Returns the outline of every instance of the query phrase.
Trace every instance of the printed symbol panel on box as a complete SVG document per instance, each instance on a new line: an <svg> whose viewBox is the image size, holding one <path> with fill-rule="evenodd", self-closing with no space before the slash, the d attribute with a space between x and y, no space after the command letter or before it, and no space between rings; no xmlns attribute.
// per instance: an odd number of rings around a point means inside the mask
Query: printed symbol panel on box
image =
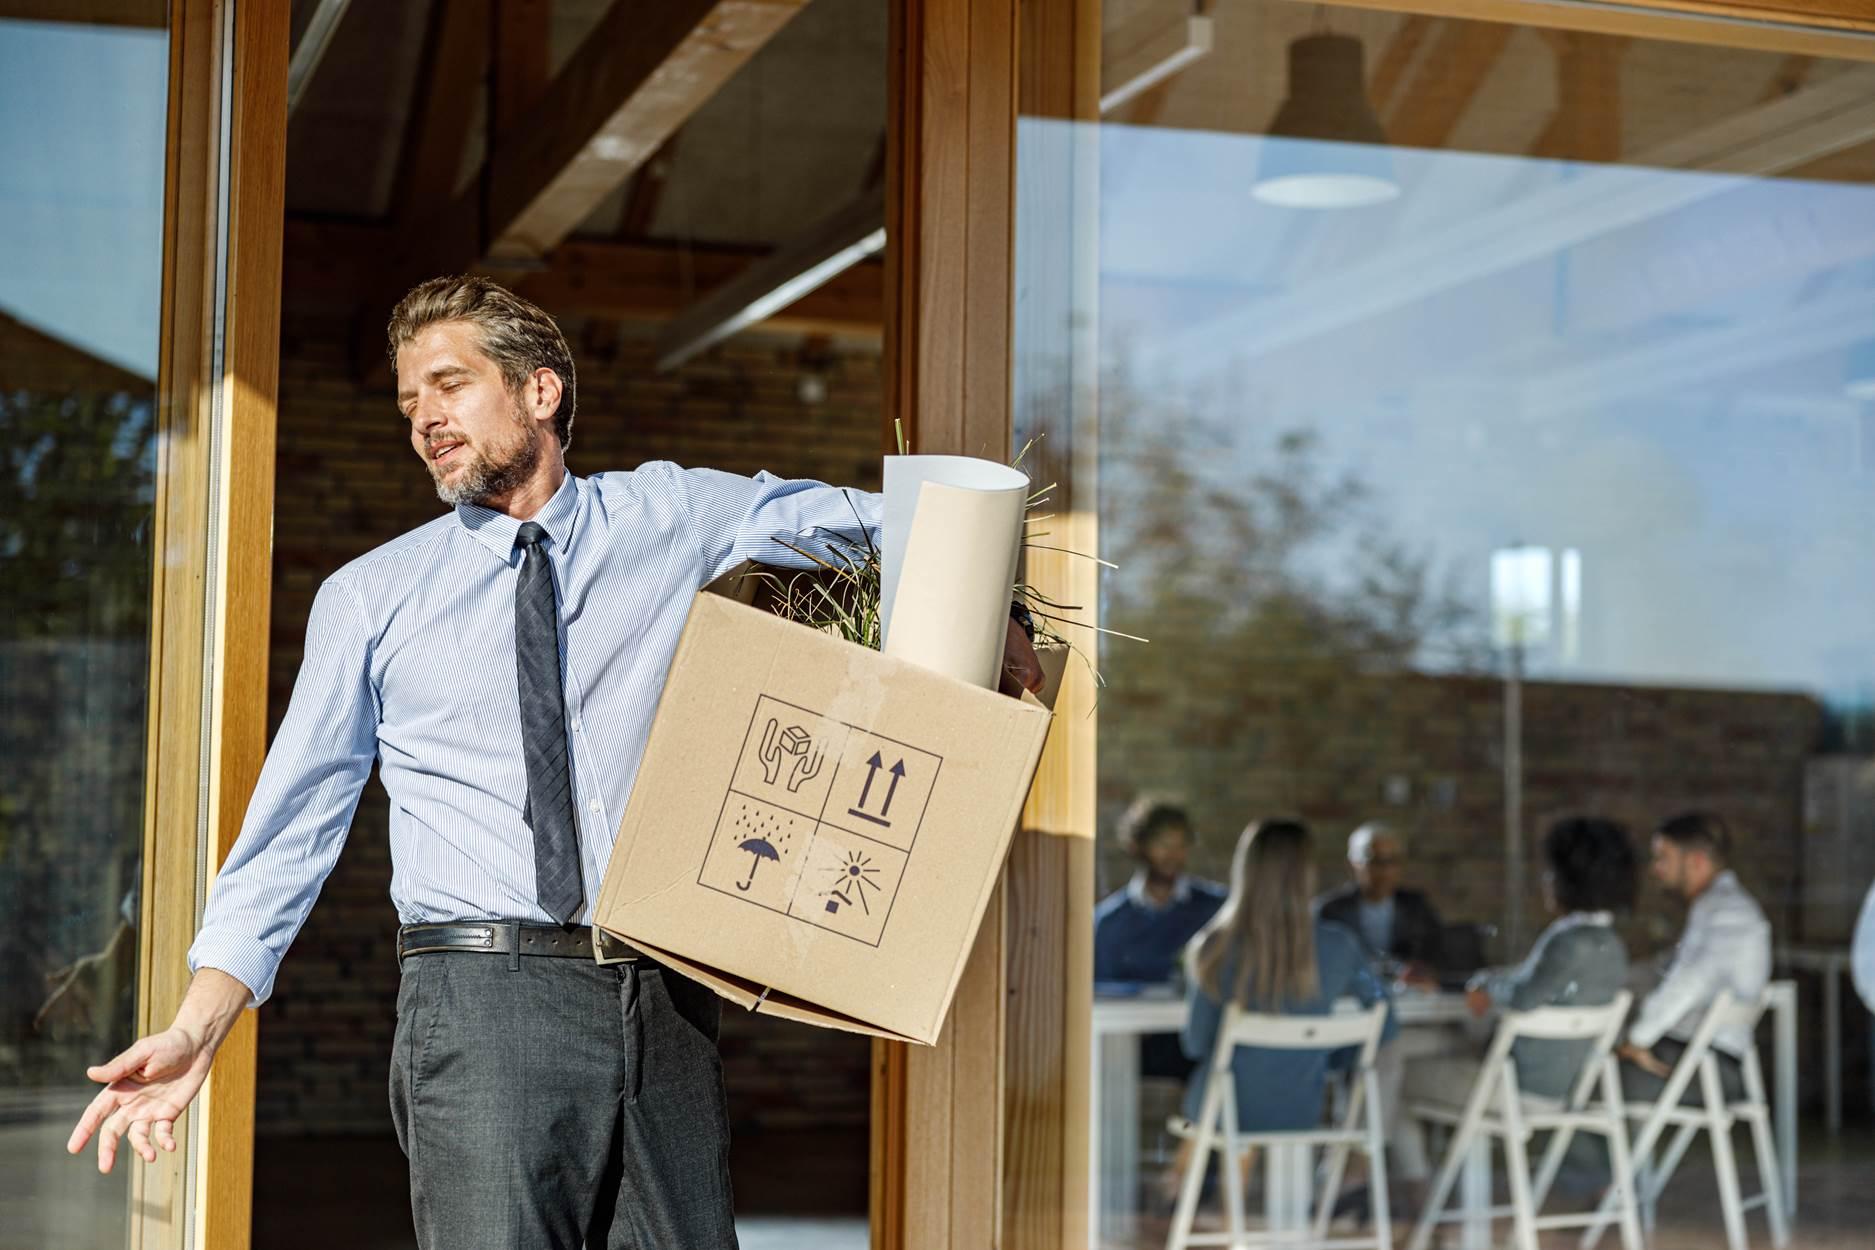
<svg viewBox="0 0 1875 1250"><path fill-rule="evenodd" d="M789 810L811 816L820 813L849 732L848 726L764 695L758 699L738 763L732 789L770 801Z"/></svg>
<svg viewBox="0 0 1875 1250"><path fill-rule="evenodd" d="M796 918L877 946L909 857L895 849L823 824L817 831L788 912Z"/></svg>
<svg viewBox="0 0 1875 1250"><path fill-rule="evenodd" d="M698 884L870 945L879 944L943 761L939 755L842 722L765 694L758 697L698 878Z"/></svg>
<svg viewBox="0 0 1875 1250"><path fill-rule="evenodd" d="M732 792L727 796L699 878L699 883L775 911L786 912L814 838L815 821L758 799Z"/></svg>
<svg viewBox="0 0 1875 1250"><path fill-rule="evenodd" d="M852 833L881 841L909 853L939 771L940 757L890 739L856 730L848 736L822 820Z"/></svg>

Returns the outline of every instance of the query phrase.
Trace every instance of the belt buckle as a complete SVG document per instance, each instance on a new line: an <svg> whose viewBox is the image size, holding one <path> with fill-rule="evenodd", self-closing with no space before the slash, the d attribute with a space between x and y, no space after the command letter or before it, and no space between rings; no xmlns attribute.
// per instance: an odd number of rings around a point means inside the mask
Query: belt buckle
<svg viewBox="0 0 1875 1250"><path fill-rule="evenodd" d="M596 964L604 966L636 961L638 954L634 949L620 939L595 925L591 928L593 956Z"/></svg>

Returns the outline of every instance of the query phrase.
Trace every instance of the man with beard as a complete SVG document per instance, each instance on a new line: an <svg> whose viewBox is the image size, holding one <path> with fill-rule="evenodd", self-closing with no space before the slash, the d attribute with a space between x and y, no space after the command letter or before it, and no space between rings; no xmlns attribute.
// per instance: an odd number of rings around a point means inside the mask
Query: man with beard
<svg viewBox="0 0 1875 1250"><path fill-rule="evenodd" d="M104 1084L67 1144L74 1154L96 1133L100 1170L110 1171L121 1137L147 1162L174 1146L173 1123L193 1099L241 1009L267 999L279 964L336 860L374 760L391 799L390 838L402 973L391 1075L392 1117L409 1160L415 1230L423 1247L734 1247L715 996L627 949L621 963L595 962L590 915L693 593L744 559L800 568L832 538L877 537L880 497L761 474L753 479L660 463L580 479L564 467L575 410L575 369L561 332L542 311L481 277L436 279L411 290L390 317L389 344L410 440L451 512L356 559L324 582L313 604L296 688L190 954L194 979L173 1024L89 1073ZM1012 621L1008 674L1019 685L1040 685L1033 650Z"/></svg>
<svg viewBox="0 0 1875 1250"><path fill-rule="evenodd" d="M1656 1099L1708 1008L1721 990L1729 990L1736 1002L1754 1001L1768 985L1772 960L1771 928L1765 913L1728 867L1732 841L1726 824L1716 813L1693 811L1676 816L1662 824L1652 839L1652 876L1670 894L1689 906L1684 932L1659 983L1638 1008L1625 1041L1618 1049L1625 1095L1638 1102ZM1724 1096L1731 1099L1744 1097L1742 1057L1754 1043L1748 1032L1721 1030L1713 1041ZM1702 1103L1698 1082L1691 1083L1683 1102Z"/></svg>

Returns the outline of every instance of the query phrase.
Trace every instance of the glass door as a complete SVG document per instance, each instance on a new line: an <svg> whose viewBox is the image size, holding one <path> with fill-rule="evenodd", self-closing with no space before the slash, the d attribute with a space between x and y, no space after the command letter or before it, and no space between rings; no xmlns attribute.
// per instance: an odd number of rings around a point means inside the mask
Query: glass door
<svg viewBox="0 0 1875 1250"><path fill-rule="evenodd" d="M158 408L169 42L160 4L145 25L87 21L87 10L125 7L74 4L65 21L0 20L0 452L5 468L0 514L0 867L0 1171L0 1247L125 1245L130 1168L105 1179L65 1154L63 1142L95 1091L84 1070L132 1041L137 1018Z"/></svg>

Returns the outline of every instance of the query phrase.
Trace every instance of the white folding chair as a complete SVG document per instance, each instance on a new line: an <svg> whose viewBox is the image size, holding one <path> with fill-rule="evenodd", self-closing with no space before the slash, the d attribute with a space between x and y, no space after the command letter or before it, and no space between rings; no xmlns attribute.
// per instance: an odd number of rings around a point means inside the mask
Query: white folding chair
<svg viewBox="0 0 1875 1250"><path fill-rule="evenodd" d="M1768 992L1749 1002L1737 1002L1728 991L1721 991L1708 1009L1655 1101L1627 1103L1627 1114L1640 1125L1632 1140L1636 1187L1647 1226L1651 1231L1655 1204L1695 1136L1703 1130L1709 1135L1729 1250L1746 1250L1745 1211L1761 1206L1765 1208L1774 1246L1782 1250L1790 1241L1779 1160L1773 1142L1765 1084L1755 1048L1747 1050L1741 1061L1745 1098L1731 1102L1725 1095L1713 1042L1722 1031L1735 1030L1751 1035L1769 1004ZM1749 1125L1762 1191L1748 1198L1742 1196L1731 1136L1733 1126L1741 1121ZM1652 1153L1670 1124L1677 1129L1658 1168L1651 1166ZM1606 1227L1609 1204L1604 1202L1601 1218L1582 1239L1585 1248L1593 1247ZM1681 1105L1684 1095L1695 1078L1700 1082L1701 1106Z"/></svg>
<svg viewBox="0 0 1875 1250"><path fill-rule="evenodd" d="M1607 1138L1615 1162L1614 1213L1621 1227L1624 1250L1640 1250L1641 1243L1619 1076L1612 1050L1632 998L1624 991L1603 1007L1549 1007L1505 1014L1463 1108L1440 1103L1414 1103L1407 1113L1455 1128L1427 1205L1414 1231L1409 1250L1427 1250L1436 1224L1510 1217L1518 1250L1537 1250L1538 1230L1587 1226L1600 1220L1599 1213L1540 1214L1574 1133L1587 1131ZM1519 1088L1512 1048L1520 1038L1586 1042L1589 1050L1567 1100L1523 1094ZM1510 1206L1444 1212L1466 1156L1481 1139L1500 1142L1505 1155L1511 1201ZM1552 1133L1534 1184L1529 1166L1528 1143L1540 1130Z"/></svg>
<svg viewBox="0 0 1875 1250"><path fill-rule="evenodd" d="M1386 1019L1387 1005L1379 1003L1363 1011L1325 1016L1267 1015L1227 1007L1209 1066L1205 1097L1197 1122L1177 1124L1173 1130L1195 1142L1167 1241L1168 1250L1214 1245L1237 1247L1278 1245L1319 1250L1391 1250L1391 1224L1385 1175L1384 1132L1374 1061ZM1284 1050L1359 1050L1340 1126L1281 1132L1247 1133L1238 1131L1236 1087L1231 1062L1238 1047ZM1238 1161L1248 1149L1263 1147L1267 1159L1290 1148L1330 1147L1329 1165L1312 1232L1278 1228L1254 1233L1245 1229L1243 1182ZM1334 1204L1351 1149L1368 1155L1374 1234L1332 1240L1328 1235ZM1208 1162L1213 1151L1219 1154L1225 1196L1227 1232L1193 1233L1193 1224Z"/></svg>

